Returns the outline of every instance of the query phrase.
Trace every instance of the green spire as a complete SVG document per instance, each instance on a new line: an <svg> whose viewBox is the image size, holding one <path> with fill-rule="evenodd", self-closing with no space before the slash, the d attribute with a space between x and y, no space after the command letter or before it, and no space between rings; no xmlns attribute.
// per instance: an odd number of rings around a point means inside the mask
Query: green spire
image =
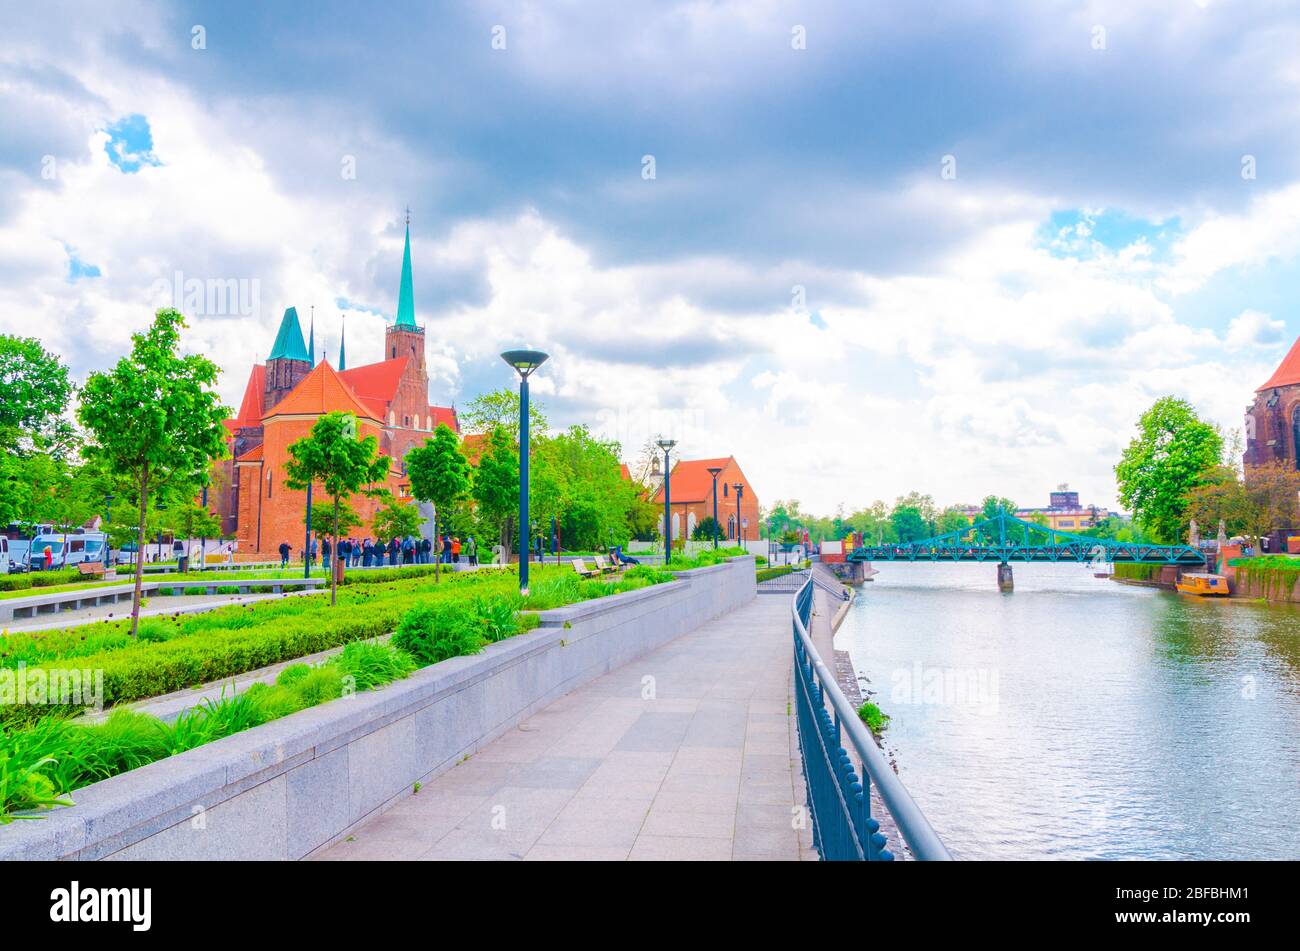
<svg viewBox="0 0 1300 951"><path fill-rule="evenodd" d="M314 367L315 363L314 328L314 305L312 305L311 317L308 346L307 344L310 365Z"/></svg>
<svg viewBox="0 0 1300 951"><path fill-rule="evenodd" d="M289 359L310 362L310 358L305 346L297 313L295 307L288 307L285 312L270 355L268 359Z"/></svg>
<svg viewBox="0 0 1300 951"><path fill-rule="evenodd" d="M345 323L341 329L338 363L338 370L342 371L346 370L345 346Z"/></svg>
<svg viewBox="0 0 1300 951"><path fill-rule="evenodd" d="M405 244L400 284L397 316L395 326L403 328L416 329L413 295L412 269L410 252L409 209L407 215Z"/></svg>

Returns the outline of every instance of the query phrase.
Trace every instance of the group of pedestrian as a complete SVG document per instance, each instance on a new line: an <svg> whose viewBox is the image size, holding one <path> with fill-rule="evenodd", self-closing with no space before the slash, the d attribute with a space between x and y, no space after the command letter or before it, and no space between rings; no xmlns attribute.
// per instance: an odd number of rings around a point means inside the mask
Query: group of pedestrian
<svg viewBox="0 0 1300 951"><path fill-rule="evenodd" d="M362 539L351 537L340 539L338 543L338 558L344 567L374 567L432 563L435 559L445 564L459 564L464 556L467 565L478 566L477 544L473 536L468 536L464 542L457 536L443 534L437 541L408 535L387 540L366 537ZM328 569L334 552L332 540L327 537L318 540L313 538L306 556L314 567L319 552L324 568ZM293 547L286 539L278 546L282 568L288 566Z"/></svg>

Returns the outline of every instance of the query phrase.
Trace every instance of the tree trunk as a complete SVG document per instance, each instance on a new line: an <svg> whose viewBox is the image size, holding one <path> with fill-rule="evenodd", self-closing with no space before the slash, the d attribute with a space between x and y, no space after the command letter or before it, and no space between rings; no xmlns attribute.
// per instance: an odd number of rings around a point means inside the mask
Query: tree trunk
<svg viewBox="0 0 1300 951"><path fill-rule="evenodd" d="M130 636L134 639L137 634L142 592L143 562L143 549L146 525L148 473L148 462L142 466L140 482L140 501L136 558Z"/></svg>
<svg viewBox="0 0 1300 951"><path fill-rule="evenodd" d="M441 554L439 542L437 509L436 506L433 521L432 553L435 560L435 583L440 583Z"/></svg>
<svg viewBox="0 0 1300 951"><path fill-rule="evenodd" d="M338 568L338 536L340 500L337 494L334 498L334 515L331 528L332 543L330 568L331 602L332 607L336 605Z"/></svg>

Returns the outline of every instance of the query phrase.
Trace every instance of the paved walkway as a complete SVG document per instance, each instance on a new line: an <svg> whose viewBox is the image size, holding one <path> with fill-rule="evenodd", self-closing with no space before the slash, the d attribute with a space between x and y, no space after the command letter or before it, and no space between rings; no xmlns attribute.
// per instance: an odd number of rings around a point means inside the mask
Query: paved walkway
<svg viewBox="0 0 1300 951"><path fill-rule="evenodd" d="M792 670L789 598L766 596L568 694L340 841L314 857L326 859L732 860L816 860L808 830L796 828L805 798L790 707Z"/></svg>

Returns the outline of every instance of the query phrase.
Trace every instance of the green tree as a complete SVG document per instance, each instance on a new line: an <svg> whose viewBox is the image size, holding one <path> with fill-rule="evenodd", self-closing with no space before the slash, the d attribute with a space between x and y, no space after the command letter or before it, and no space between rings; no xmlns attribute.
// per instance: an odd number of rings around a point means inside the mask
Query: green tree
<svg viewBox="0 0 1300 951"><path fill-rule="evenodd" d="M638 505L639 488L621 477L620 444L594 436L586 426L574 426L559 435L540 437L534 444L530 482L531 507L540 523L556 518L560 528L562 543L571 550L598 549L610 544L624 544L630 535L629 523Z"/></svg>
<svg viewBox="0 0 1300 951"><path fill-rule="evenodd" d="M941 535L964 530L971 525L971 521L961 506L950 506L939 514L936 525L936 532Z"/></svg>
<svg viewBox="0 0 1300 951"><path fill-rule="evenodd" d="M388 474L389 460L378 454L378 440L372 435L360 437L356 417L344 412L330 412L318 418L309 435L288 446L290 457L285 464L285 486L301 491L314 484L320 484L332 502L333 512L329 524L332 530L332 549L337 552L340 512L344 502L353 495L383 481ZM337 604L337 572L331 571L331 605Z"/></svg>
<svg viewBox="0 0 1300 951"><path fill-rule="evenodd" d="M517 442L519 433L520 402L518 392L512 388L504 388L477 396L459 409L457 415L463 430L472 433L490 433L499 427ZM530 436L536 438L547 430L549 423L539 402L529 399Z"/></svg>
<svg viewBox="0 0 1300 951"><path fill-rule="evenodd" d="M1138 433L1125 449L1115 469L1120 501L1131 509L1137 522L1159 542L1168 543L1178 541L1187 522L1186 513L1189 492L1209 479L1210 470L1220 463L1223 451L1223 438L1216 427L1200 419L1187 401L1170 396L1159 399L1138 419Z"/></svg>
<svg viewBox="0 0 1300 951"><path fill-rule="evenodd" d="M337 508L329 502L314 502L311 509L311 524L315 534L330 536L346 536L353 530L362 526L363 522L360 516L350 504L341 504ZM307 523L307 513L304 511L304 529Z"/></svg>
<svg viewBox="0 0 1300 951"><path fill-rule="evenodd" d="M221 519L209 509L193 499L185 499L177 504L168 506L161 520L164 530L170 532L174 538L185 538L187 546L194 538L219 538L221 533Z"/></svg>
<svg viewBox="0 0 1300 951"><path fill-rule="evenodd" d="M471 481L471 468L461 448L460 439L448 426L440 423L431 438L422 445L409 451L406 456L407 473L413 496L419 500L432 503L435 509L434 534L438 538L438 516L445 517L469 493ZM435 583L440 579L440 559L435 561ZM516 485L518 476L516 467Z"/></svg>
<svg viewBox="0 0 1300 951"><path fill-rule="evenodd" d="M382 506L375 514L371 523L371 529L377 538L387 539L416 535L419 531L423 521L417 505L409 502L402 502L390 494ZM410 472L408 456L408 474Z"/></svg>
<svg viewBox="0 0 1300 951"><path fill-rule="evenodd" d="M222 423L232 412L220 403L214 387L219 371L214 363L201 355L179 355L180 330L185 327L184 315L173 309L159 309L149 330L133 335L132 351L109 372L91 372L83 390L77 417L90 435L89 455L98 456L110 469L133 478L138 494L138 529L143 542L149 494L155 486L173 483L199 484L213 460L226 450L226 431ZM143 559L137 555L132 610L131 634L134 638L138 627Z"/></svg>
<svg viewBox="0 0 1300 951"><path fill-rule="evenodd" d="M714 531L718 524L710 514L697 523L691 535L692 540L701 541L712 541L714 537ZM719 528L719 539L723 536Z"/></svg>
<svg viewBox="0 0 1300 951"><path fill-rule="evenodd" d="M900 501L890 513L890 518L898 543L905 544L926 538L930 535L930 527L918 506L910 504L904 504Z"/></svg>
<svg viewBox="0 0 1300 951"><path fill-rule="evenodd" d="M505 430L497 427L489 436L473 479L471 492L481 515L497 528L498 536L508 559L511 546L512 528L515 515L518 509L520 472L517 447Z"/></svg>
<svg viewBox="0 0 1300 951"><path fill-rule="evenodd" d="M33 451L54 451L57 456L68 448L74 431L65 415L73 390L67 367L54 355L46 351L37 339L5 335L0 335L0 420L0 448L6 453L28 454Z"/></svg>

